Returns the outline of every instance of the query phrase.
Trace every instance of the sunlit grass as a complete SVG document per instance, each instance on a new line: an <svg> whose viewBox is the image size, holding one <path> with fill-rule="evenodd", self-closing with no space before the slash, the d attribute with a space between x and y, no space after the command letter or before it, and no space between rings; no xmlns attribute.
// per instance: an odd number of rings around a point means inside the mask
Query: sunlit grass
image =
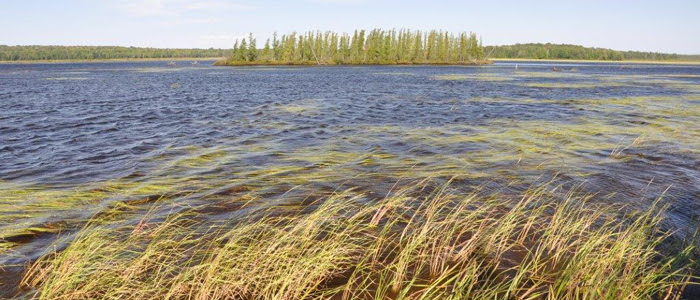
<svg viewBox="0 0 700 300"><path fill-rule="evenodd" d="M137 224L120 226L117 230L97 224L88 224L65 250L43 257L30 268L22 284L35 288L37 298L50 299L116 298L147 299L181 298L210 299L385 299L644 299L657 296L676 296L687 282L689 269L684 258L693 248L686 248L677 256L663 256L656 249L669 235L658 229L665 208L656 206L642 213L629 214L617 207L589 204L590 197L573 192L565 193L546 185L534 188L515 200L501 195L461 194L447 185L435 188L424 182L409 185L379 200L367 199L363 194L347 190L303 206L252 210L237 219L213 224L187 213L172 214L164 218L147 215Z"/></svg>

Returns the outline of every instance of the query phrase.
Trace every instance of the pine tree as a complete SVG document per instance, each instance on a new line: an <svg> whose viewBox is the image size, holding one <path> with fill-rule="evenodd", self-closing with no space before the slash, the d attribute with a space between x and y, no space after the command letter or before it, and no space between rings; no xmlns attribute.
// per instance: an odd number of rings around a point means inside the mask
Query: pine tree
<svg viewBox="0 0 700 300"><path fill-rule="evenodd" d="M236 40L234 44L233 50L232 51L230 55L230 59L233 60L237 60L237 55L239 50L238 49L238 40Z"/></svg>
<svg viewBox="0 0 700 300"><path fill-rule="evenodd" d="M417 32L415 37L414 48L414 53L412 59L412 63L422 63L424 60L424 52L423 47L422 36L421 32Z"/></svg>
<svg viewBox="0 0 700 300"><path fill-rule="evenodd" d="M278 37L276 31L273 35L272 46L273 57L272 60L275 61L280 60L280 42L278 41Z"/></svg>
<svg viewBox="0 0 700 300"><path fill-rule="evenodd" d="M248 50L248 46L246 40L247 39L242 39L239 45L238 53L236 55L237 60L240 61L248 61L248 57L247 54Z"/></svg>
<svg viewBox="0 0 700 300"><path fill-rule="evenodd" d="M262 53L262 60L264 61L268 61L272 60L271 53L270 39L267 39L264 47Z"/></svg>
<svg viewBox="0 0 700 300"><path fill-rule="evenodd" d="M284 64L383 64L412 63L416 64L427 63L454 64L474 62L484 59L484 52L481 43L474 34L461 33L457 35L453 35L447 32L433 30L425 32L406 30L388 30L374 29L367 32L363 30L355 30L352 36L345 34L339 35L333 32L310 31L301 34L293 33L279 36L275 33L271 39L266 39L263 49L256 49L256 39L250 33L247 39L236 41L229 61L233 64L255 63ZM605 57L615 57L609 53Z"/></svg>
<svg viewBox="0 0 700 300"><path fill-rule="evenodd" d="M257 60L258 52L258 51L256 47L256 41L253 37L252 33L250 33L249 36L249 43L247 51L247 61L253 62Z"/></svg>

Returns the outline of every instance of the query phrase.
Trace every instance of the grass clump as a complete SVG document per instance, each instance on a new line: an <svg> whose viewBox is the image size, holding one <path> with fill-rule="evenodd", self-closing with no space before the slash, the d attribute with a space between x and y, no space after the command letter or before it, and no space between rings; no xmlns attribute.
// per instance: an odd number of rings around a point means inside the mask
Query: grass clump
<svg viewBox="0 0 700 300"><path fill-rule="evenodd" d="M496 74L482 73L476 74L450 74L436 75L432 77L433 80L456 81L474 80L475 81L509 81L514 79L512 78Z"/></svg>
<svg viewBox="0 0 700 300"><path fill-rule="evenodd" d="M538 82L536 83L528 83L522 84L523 86L536 88L559 89L587 89L591 88L614 87L620 87L626 85L619 82L576 82L554 83L550 83Z"/></svg>
<svg viewBox="0 0 700 300"><path fill-rule="evenodd" d="M166 216L151 213L138 223L112 228L95 222L84 228L66 249L40 258L28 271L22 284L33 290L32 296L42 299L102 299L111 298L156 299L644 299L655 297L676 298L689 279L687 263L678 257L663 256L657 249L670 233L659 231L664 209L657 206L642 213L628 214L616 207L593 204L590 196L582 196L575 192L563 193L546 185L526 192L514 199L503 195L466 194L446 185L434 187L426 180L398 190L381 199L371 199L351 189L316 201L302 201L305 205L253 207L239 219L214 221L204 216L183 212ZM693 248L684 248L680 253L687 254Z"/></svg>

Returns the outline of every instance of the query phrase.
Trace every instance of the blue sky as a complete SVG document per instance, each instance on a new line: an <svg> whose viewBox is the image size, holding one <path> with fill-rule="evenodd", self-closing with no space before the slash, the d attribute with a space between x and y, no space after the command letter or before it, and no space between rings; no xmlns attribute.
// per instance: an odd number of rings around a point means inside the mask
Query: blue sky
<svg viewBox="0 0 700 300"><path fill-rule="evenodd" d="M234 39L251 32L262 40L276 31L281 33L317 29L347 32L357 28L380 28L443 29L453 31L472 31L482 36L485 44L510 44L520 42L544 42L569 43L626 50L636 50L700 54L700 0L632 1L625 0L535 1L460 1L438 0L423 1L407 0L133 0L0 0L0 44L81 45L111 45L165 47L231 48Z"/></svg>

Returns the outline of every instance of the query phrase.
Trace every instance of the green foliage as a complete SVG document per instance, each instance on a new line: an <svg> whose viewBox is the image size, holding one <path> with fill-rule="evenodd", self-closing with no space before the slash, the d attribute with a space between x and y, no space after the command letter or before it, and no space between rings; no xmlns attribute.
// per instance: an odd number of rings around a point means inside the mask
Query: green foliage
<svg viewBox="0 0 700 300"><path fill-rule="evenodd" d="M686 55L670 54L651 52L627 51L620 51L602 48L590 48L577 45L559 44L554 44L528 43L503 46L490 46L486 47L485 51L490 57L497 58L547 59L568 59L591 60L609 60L613 61L628 60L685 60L689 61L696 60L700 60L700 55Z"/></svg>
<svg viewBox="0 0 700 300"><path fill-rule="evenodd" d="M256 41L253 37L251 32L249 35L247 54L247 55L246 59L249 61L253 61L257 60L258 55L258 51L256 47Z"/></svg>
<svg viewBox="0 0 700 300"><path fill-rule="evenodd" d="M219 63L230 65L259 64L418 64L476 64L484 61L485 53L475 33L462 33L455 35L445 31L439 31L433 30L428 32L405 30L387 30L375 29L370 31L357 30L351 35L344 33L313 31L302 34L293 33L281 36L280 41L275 33L271 44L260 50L255 47L255 40L252 35L236 43L231 57L227 61ZM247 55L240 54L246 49Z"/></svg>
<svg viewBox="0 0 700 300"><path fill-rule="evenodd" d="M111 46L12 46L0 45L0 61L46 60L79 60L102 59L136 59L159 58L193 58L216 57L224 57L230 55L230 50L218 49L172 49L150 48L125 47Z"/></svg>
<svg viewBox="0 0 700 300"><path fill-rule="evenodd" d="M693 246L684 247L677 256L663 256L656 250L671 234L660 229L667 207L656 204L642 213L622 215L618 207L595 204L590 196L569 192L565 194L547 185L536 186L515 198L498 195L464 194L446 184L432 189L428 179L399 188L383 199L373 200L351 189L305 204L287 205L272 204L263 209L251 206L233 220L222 220L213 224L192 212L173 213L163 218L157 216L157 204L136 224L108 224L96 217L60 252L45 254L29 267L21 284L35 292L29 297L39 299L256 299L267 300L326 299L394 299L398 300L465 299L557 299L561 300L676 299L691 278L690 262L686 259L694 250Z"/></svg>

